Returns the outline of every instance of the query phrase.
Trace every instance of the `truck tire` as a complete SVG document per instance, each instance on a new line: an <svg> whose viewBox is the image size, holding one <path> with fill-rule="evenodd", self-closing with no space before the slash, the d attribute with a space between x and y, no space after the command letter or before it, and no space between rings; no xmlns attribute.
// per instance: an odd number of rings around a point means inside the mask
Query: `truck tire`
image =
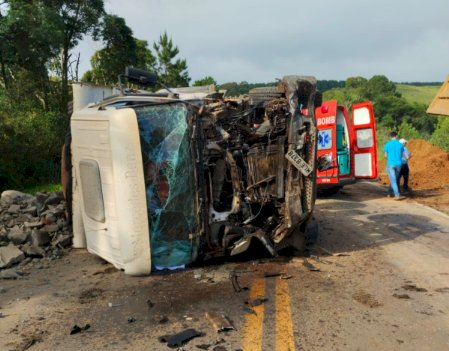
<svg viewBox="0 0 449 351"><path fill-rule="evenodd" d="M70 224L72 219L72 166L71 143L71 135L72 134L68 133L65 138L61 153L61 181L62 189L66 203L66 218L68 223Z"/></svg>

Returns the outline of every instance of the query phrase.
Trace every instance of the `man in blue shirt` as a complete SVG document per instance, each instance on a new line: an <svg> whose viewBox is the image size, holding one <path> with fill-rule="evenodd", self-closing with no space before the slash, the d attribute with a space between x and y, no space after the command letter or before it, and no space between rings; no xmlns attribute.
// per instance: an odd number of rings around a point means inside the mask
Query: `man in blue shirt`
<svg viewBox="0 0 449 351"><path fill-rule="evenodd" d="M385 158L387 159L387 165L386 170L390 180L389 195L394 195L394 200L401 200L405 198L400 195L398 185L398 179L399 175L402 165L402 159L404 151L404 147L397 139L397 132L391 132L388 136L392 139L384 145Z"/></svg>

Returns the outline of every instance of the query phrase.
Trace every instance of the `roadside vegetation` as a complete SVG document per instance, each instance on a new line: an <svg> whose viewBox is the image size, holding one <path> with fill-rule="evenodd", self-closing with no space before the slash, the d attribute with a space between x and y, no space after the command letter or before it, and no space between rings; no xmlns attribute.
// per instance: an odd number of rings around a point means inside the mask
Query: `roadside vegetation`
<svg viewBox="0 0 449 351"><path fill-rule="evenodd" d="M158 73L160 83L171 87L214 84L220 89L226 90L228 96L236 96L246 93L252 88L277 85L275 81L266 83L230 82L220 84L210 75L191 83L186 59L180 58L180 51L166 31L161 33L158 40L150 45L147 41L136 38L132 30L121 17L105 13L104 0L73 0L43 1L5 0L0 3L0 88L0 191L10 188L21 190L33 189L52 190L59 183L61 146L70 124L71 83L78 81L107 85L117 85L119 74L123 74L126 66L133 66ZM377 123L379 144L383 144L387 131L396 130L406 139L423 138L449 151L449 119L430 116L425 113L427 105L435 94L440 83L427 83L395 84L384 76L378 75L371 78L351 77L345 81L329 80L318 80L318 89L324 93L324 99L335 99L351 108L353 103L365 100L373 100ZM91 69L79 77L78 67L81 54L76 51L77 44L87 35L101 42L103 47L90 58Z"/></svg>

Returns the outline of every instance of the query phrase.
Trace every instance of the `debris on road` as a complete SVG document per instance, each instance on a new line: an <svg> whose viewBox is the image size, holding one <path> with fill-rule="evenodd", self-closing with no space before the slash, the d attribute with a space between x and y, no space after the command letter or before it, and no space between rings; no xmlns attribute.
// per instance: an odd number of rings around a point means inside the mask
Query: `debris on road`
<svg viewBox="0 0 449 351"><path fill-rule="evenodd" d="M71 328L70 335L73 335L79 333L83 331L86 331L90 329L90 324L86 324L85 326L81 327L76 324Z"/></svg>
<svg viewBox="0 0 449 351"><path fill-rule="evenodd" d="M154 307L155 304L149 299L147 299L146 303L148 307L148 308L152 309L150 308Z"/></svg>
<svg viewBox="0 0 449 351"><path fill-rule="evenodd" d="M0 279L17 279L22 277L23 275L24 274L20 271L19 271L12 268L8 269L0 270Z"/></svg>
<svg viewBox="0 0 449 351"><path fill-rule="evenodd" d="M243 309L245 313L257 315L258 314L254 311L255 310L245 305L244 307L243 305Z"/></svg>
<svg viewBox="0 0 449 351"><path fill-rule="evenodd" d="M394 293L393 296L394 297L395 297L399 299L410 299L410 296L407 294L398 294Z"/></svg>
<svg viewBox="0 0 449 351"><path fill-rule="evenodd" d="M83 304L90 302L103 294L104 291L102 289L98 288L90 288L82 291L79 296L79 301L82 305Z"/></svg>
<svg viewBox="0 0 449 351"><path fill-rule="evenodd" d="M154 321L158 323L159 324L164 324L168 322L168 317L164 315L163 315L158 314L154 316Z"/></svg>
<svg viewBox="0 0 449 351"><path fill-rule="evenodd" d="M444 288L439 288L435 289L436 292L443 293L449 293L449 287L442 287ZM0 290L1 292L1 288Z"/></svg>
<svg viewBox="0 0 449 351"><path fill-rule="evenodd" d="M268 298L264 297L258 297L258 298L251 300L244 301L246 302L244 303L251 307L255 307L260 305L268 301Z"/></svg>
<svg viewBox="0 0 449 351"><path fill-rule="evenodd" d="M371 308L379 307L383 305L383 304L378 301L373 295L362 290L360 290L354 294L353 297L355 300L362 304L370 307Z"/></svg>
<svg viewBox="0 0 449 351"><path fill-rule="evenodd" d="M285 274L286 273L280 272L265 272L264 275L265 278L275 277L279 277Z"/></svg>
<svg viewBox="0 0 449 351"><path fill-rule="evenodd" d="M320 272L320 268L319 268L312 264L305 258L303 260L303 264L309 271L313 271Z"/></svg>
<svg viewBox="0 0 449 351"><path fill-rule="evenodd" d="M232 271L229 275L234 291L234 292L239 293L239 292L248 290L248 287L241 287L238 281L239 276L237 275L235 271Z"/></svg>
<svg viewBox="0 0 449 351"><path fill-rule="evenodd" d="M136 321L137 320L133 317L130 317L127 319L128 323L132 323Z"/></svg>
<svg viewBox="0 0 449 351"><path fill-rule="evenodd" d="M122 304L116 304L109 302L108 305L110 307L118 307L124 305Z"/></svg>
<svg viewBox="0 0 449 351"><path fill-rule="evenodd" d="M402 288L408 291L423 292L427 292L427 289L418 287L416 285L412 284L407 284L403 286L402 287Z"/></svg>
<svg viewBox="0 0 449 351"><path fill-rule="evenodd" d="M171 335L166 335L159 337L159 341L165 343L167 343L167 346L173 348L180 347L192 339L196 337L204 336L202 335L204 334L192 328L190 328L181 332Z"/></svg>
<svg viewBox="0 0 449 351"><path fill-rule="evenodd" d="M209 311L205 313L206 318L211 322L216 332L221 332L235 329L231 324L229 320L225 315L216 313L217 312L209 312Z"/></svg>

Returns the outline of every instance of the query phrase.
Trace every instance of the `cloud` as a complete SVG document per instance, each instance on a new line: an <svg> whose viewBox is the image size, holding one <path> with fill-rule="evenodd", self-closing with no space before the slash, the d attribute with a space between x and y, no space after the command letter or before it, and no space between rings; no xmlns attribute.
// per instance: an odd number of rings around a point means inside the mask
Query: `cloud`
<svg viewBox="0 0 449 351"><path fill-rule="evenodd" d="M442 81L449 72L449 30L446 17L449 12L449 2L445 0L434 0L431 7L427 2L412 0L406 2L381 0L376 1L334 0L309 1L285 0L281 2L273 0L245 1L229 0L221 2L202 0L107 0L105 4L108 12L124 17L137 38L146 40L151 44L166 30L180 50L180 57L187 59L190 76L195 80L208 75L212 76L220 83L232 81L267 82L287 74L299 74L314 75L320 79L345 79L351 76L364 76L368 78L376 74L383 74L395 81ZM88 57L102 45L86 41L79 46L83 57L81 70L88 69Z"/></svg>

